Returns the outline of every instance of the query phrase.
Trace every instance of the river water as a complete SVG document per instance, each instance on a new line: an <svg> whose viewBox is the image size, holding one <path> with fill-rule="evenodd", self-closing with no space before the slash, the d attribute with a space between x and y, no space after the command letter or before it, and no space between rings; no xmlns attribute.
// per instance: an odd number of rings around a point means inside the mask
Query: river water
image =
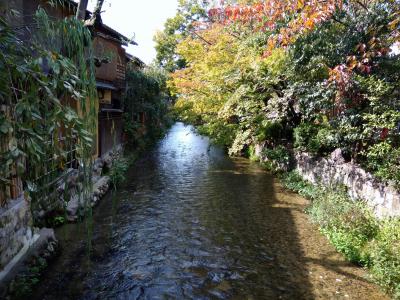
<svg viewBox="0 0 400 300"><path fill-rule="evenodd" d="M197 135L191 127L177 122L150 153L137 162L127 175L127 181L118 191L107 196L95 210L91 232L90 256L87 241L88 220L78 225L67 225L58 230L57 235L63 248L61 255L52 263L33 295L33 299L347 299L386 299L375 286L368 282L362 270L344 261L341 255L337 254L309 221L303 211L307 204L304 199L284 190L275 178L256 164L244 159L231 159L218 147L211 146L207 138Z"/></svg>

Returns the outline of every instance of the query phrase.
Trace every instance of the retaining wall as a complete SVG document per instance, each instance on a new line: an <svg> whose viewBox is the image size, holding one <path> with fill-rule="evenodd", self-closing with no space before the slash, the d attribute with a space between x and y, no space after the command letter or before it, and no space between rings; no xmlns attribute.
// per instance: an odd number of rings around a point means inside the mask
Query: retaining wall
<svg viewBox="0 0 400 300"><path fill-rule="evenodd" d="M19 199L11 200L7 206L0 209L0 282L11 262L14 258L23 255L38 237L32 226L32 220L29 203L21 196Z"/></svg>
<svg viewBox="0 0 400 300"><path fill-rule="evenodd" d="M337 149L328 157L323 158L319 157L315 157L307 153L297 152L294 155L294 159L293 166L304 179L314 184L320 184L332 187L343 185L347 187L349 195L353 200L364 200L368 206L372 208L376 216L380 218L396 216L400 216L400 192L391 185L383 183L356 164L351 162L346 162L342 155L341 150ZM259 157L262 162L266 160L263 154L264 144L260 144L255 147L255 154ZM290 169L290 165L278 166L282 170L286 170Z"/></svg>
<svg viewBox="0 0 400 300"><path fill-rule="evenodd" d="M365 201L374 211L377 217L400 216L400 193L393 186L385 184L376 179L373 175L367 172L356 164L344 160L339 149L332 153L330 157L326 158L316 158L306 153L295 153L296 168L300 175L305 179L315 184L321 184L331 186L343 185L347 187L350 197L355 200L360 199Z"/></svg>

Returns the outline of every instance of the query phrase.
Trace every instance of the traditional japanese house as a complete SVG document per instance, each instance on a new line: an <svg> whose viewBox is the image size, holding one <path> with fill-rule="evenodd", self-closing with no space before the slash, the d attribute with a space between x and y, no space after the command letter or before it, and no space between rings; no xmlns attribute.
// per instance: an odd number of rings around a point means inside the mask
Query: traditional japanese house
<svg viewBox="0 0 400 300"><path fill-rule="evenodd" d="M135 45L136 43L103 23L100 17L100 21L96 23L93 32L93 41L95 60L96 72L96 83L98 94L98 100L96 104L97 117L95 137L96 141L93 153L94 158L103 156L115 147L122 143L122 119L123 115L122 104L126 86L125 81L125 75L128 61L124 47L130 43ZM60 19L71 16L74 16L77 8L77 3L71 0L58 0L53 2L58 4L54 6L49 0L0 0L0 16L13 10L19 13L9 18L9 22L19 31L22 39L29 41L30 37L37 28L34 21L34 16L38 8L43 8L50 17L54 19ZM13 187L6 190L0 189L0 203L4 202L6 198L12 199L18 197L22 192L22 185L19 179L15 176ZM67 105L72 106L83 118L87 112L82 111L75 101L69 101L64 99ZM74 168L74 150L72 149L66 166ZM0 141L0 148L8 145L8 141ZM87 19L92 14L87 10Z"/></svg>
<svg viewBox="0 0 400 300"><path fill-rule="evenodd" d="M117 145L122 144L122 118L123 116L122 103L126 87L125 78L127 65L126 52L123 46L127 46L129 42L135 44L133 41L128 41L127 38L106 25L103 24L96 29L96 33L94 41L94 50L98 66L96 69L96 75L99 103L98 138L98 155L102 156L111 150Z"/></svg>

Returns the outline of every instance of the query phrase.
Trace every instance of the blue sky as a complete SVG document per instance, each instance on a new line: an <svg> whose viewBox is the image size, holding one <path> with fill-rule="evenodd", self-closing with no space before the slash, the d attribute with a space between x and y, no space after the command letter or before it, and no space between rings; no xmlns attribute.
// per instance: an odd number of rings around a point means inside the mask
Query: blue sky
<svg viewBox="0 0 400 300"><path fill-rule="evenodd" d="M162 30L166 19L175 15L178 4L178 0L105 0L103 8L102 18L104 23L130 38L134 36L134 39L140 46L129 46L128 52L138 57L148 64L155 58L156 53L154 47L153 37L157 30ZM89 0L89 10L92 10L96 0Z"/></svg>

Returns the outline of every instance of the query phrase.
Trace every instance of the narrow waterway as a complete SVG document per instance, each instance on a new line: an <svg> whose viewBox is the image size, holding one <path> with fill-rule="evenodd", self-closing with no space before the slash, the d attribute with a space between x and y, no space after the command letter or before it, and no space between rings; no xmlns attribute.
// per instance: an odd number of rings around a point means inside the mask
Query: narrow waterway
<svg viewBox="0 0 400 300"><path fill-rule="evenodd" d="M256 164L244 159L230 159L220 149L210 145L208 139L196 134L192 127L177 123L149 154L136 163L127 176L127 182L119 191L106 197L95 211L91 236L91 254L89 258L87 243L87 228L85 224L63 226L57 233L64 250L50 267L33 295L34 299L386 299L376 286L367 281L364 271L344 261L310 222L303 211L307 204L304 199L284 190L275 178Z"/></svg>

